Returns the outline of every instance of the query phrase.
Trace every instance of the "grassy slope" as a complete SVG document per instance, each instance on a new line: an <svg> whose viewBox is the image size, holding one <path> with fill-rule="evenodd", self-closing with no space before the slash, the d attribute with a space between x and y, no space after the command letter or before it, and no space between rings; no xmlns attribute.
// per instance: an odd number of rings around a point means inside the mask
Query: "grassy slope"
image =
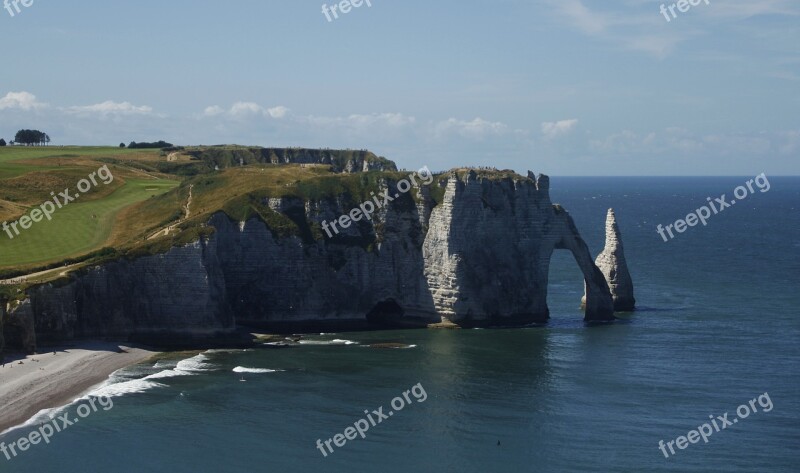
<svg viewBox="0 0 800 473"><path fill-rule="evenodd" d="M160 180L140 180L128 179L125 183L106 198L86 202L76 201L55 212L51 221L44 220L34 224L28 230L21 230L20 234L11 241L6 233L0 234L0 260L3 266L27 265L71 257L94 250L103 246L111 233L117 215L123 208L170 190L178 184L174 181Z"/></svg>
<svg viewBox="0 0 800 473"><path fill-rule="evenodd" d="M111 165L110 168L115 178L110 185L101 183L76 201L54 213L52 221L42 220L12 239L4 232L0 232L0 270L32 268L88 253L104 246L113 246L119 241L114 231L118 226L118 216L127 208L136 203L167 192L179 184L177 180L161 175L148 176L126 165ZM103 160L110 158L122 162L150 162L159 160L159 150L131 150L107 147L50 147L44 148L0 147L0 224L4 221L13 222L51 198L50 192L58 193L69 187L73 194L78 181L86 177L104 164Z"/></svg>
<svg viewBox="0 0 800 473"><path fill-rule="evenodd" d="M95 157L118 156L132 156L146 154L153 154L154 150L140 149L133 149L110 147L74 147L72 146L60 147L53 146L49 147L0 147L0 163L4 163L8 161L19 160L36 159L50 157L64 157L65 159L73 157ZM158 149L154 153L158 154Z"/></svg>

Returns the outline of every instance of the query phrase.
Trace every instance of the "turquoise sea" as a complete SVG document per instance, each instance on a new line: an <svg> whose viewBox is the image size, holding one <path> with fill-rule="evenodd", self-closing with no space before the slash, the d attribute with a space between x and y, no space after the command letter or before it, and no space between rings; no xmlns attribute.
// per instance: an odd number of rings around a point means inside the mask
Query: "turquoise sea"
<svg viewBox="0 0 800 473"><path fill-rule="evenodd" d="M94 393L113 396L113 409L99 411L9 461L0 455L0 472L52 473L115 472L441 472L797 472L800 466L800 178L769 178L769 192L756 192L708 220L708 226L694 226L667 243L656 233L656 224L669 224L724 193L730 201L734 188L752 177L710 178L552 178L552 198L570 211L595 256L602 248L606 209L615 208L640 310L611 324L585 325L579 307L583 286L580 273L568 252L556 252L551 270L549 301L552 319L547 325L519 329L386 331L310 335L298 347L184 353L120 371ZM665 459L658 441L669 442L726 413L737 422L679 450ZM316 446L365 418L381 407L391 414L356 438L324 456ZM29 426L0 437L6 444L30 432ZM372 348L367 345L384 342L405 343L409 348ZM759 411L737 419L738 406L755 406ZM390 404L399 396L403 407L395 411ZM72 417L77 405L66 407Z"/></svg>

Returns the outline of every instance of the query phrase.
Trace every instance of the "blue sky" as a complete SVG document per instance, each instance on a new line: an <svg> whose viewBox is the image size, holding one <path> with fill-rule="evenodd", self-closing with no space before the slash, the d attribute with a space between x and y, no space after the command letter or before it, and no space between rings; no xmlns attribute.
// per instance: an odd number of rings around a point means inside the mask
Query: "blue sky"
<svg viewBox="0 0 800 473"><path fill-rule="evenodd" d="M792 0L705 0L668 20L659 12L662 1L516 0L470 1L374 0L328 23L318 0L156 1L119 2L35 0L13 16L0 9L0 39L5 48L0 69L0 136L9 139L18 128L38 128L49 133L55 144L102 144L163 139L178 144L236 144L370 149L409 169L425 165L437 170L464 165L485 165L559 175L800 175L800 2Z"/></svg>

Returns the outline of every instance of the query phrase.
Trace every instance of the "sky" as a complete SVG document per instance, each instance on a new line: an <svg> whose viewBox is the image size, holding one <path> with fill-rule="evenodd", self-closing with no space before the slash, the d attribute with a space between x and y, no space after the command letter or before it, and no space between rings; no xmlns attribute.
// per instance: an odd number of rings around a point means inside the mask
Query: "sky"
<svg viewBox="0 0 800 473"><path fill-rule="evenodd" d="M0 137L10 140L19 128L34 128L47 132L55 145L117 145L121 142L165 140L178 145L227 144L368 149L410 170L425 166L437 171L459 166L487 166L565 176L649 175L800 175L800 0L712 0L670 8L671 2L637 0L372 0L348 11L326 16L321 0L156 1L34 0L28 7L0 9L0 44L5 46L0 65Z"/></svg>

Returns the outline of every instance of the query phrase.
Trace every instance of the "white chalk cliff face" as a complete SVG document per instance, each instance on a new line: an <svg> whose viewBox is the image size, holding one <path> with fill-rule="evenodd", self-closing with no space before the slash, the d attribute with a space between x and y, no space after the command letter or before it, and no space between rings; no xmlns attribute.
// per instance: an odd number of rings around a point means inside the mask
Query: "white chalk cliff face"
<svg viewBox="0 0 800 473"><path fill-rule="evenodd" d="M613 209L608 209L605 231L606 240L604 249L598 256L595 262L607 281L614 303L614 310L619 311L632 311L635 307L635 300L632 280L626 262L621 236Z"/></svg>
<svg viewBox="0 0 800 473"><path fill-rule="evenodd" d="M537 180L530 172L528 178L494 180L480 177L471 172L459 180L453 175L448 179L443 203L432 210L428 231L423 246L426 278L437 314L460 325L502 325L546 320L549 315L546 298L550 261L554 249L570 250L583 273L589 292L589 303L586 310L586 320L608 320L614 317L609 291L601 274L592 261L588 250L567 212L551 203L549 193L549 178L541 174Z"/></svg>
<svg viewBox="0 0 800 473"><path fill-rule="evenodd" d="M372 221L362 220L330 238L314 239L310 227L350 212L352 205L339 195L316 200L293 198L270 199L265 204L297 223L297 235L282 236L257 217L241 223L219 212L207 224L216 228L212 237L163 254L113 262L87 270L56 286L49 283L30 290L28 302L18 307L16 316L33 319L37 336L50 341L101 336L160 340L220 336L242 325L280 330L307 330L394 326L423 326L446 319L462 326L495 326L528 324L548 320L547 291L550 258L556 249L570 250L583 273L587 290L586 321L613 320L613 300L603 272L595 264L567 211L550 201L548 176L504 177L469 171L445 174L429 186L399 194L393 181L383 181L390 195L403 194L375 213ZM439 189L439 203L432 196L437 185Z"/></svg>

